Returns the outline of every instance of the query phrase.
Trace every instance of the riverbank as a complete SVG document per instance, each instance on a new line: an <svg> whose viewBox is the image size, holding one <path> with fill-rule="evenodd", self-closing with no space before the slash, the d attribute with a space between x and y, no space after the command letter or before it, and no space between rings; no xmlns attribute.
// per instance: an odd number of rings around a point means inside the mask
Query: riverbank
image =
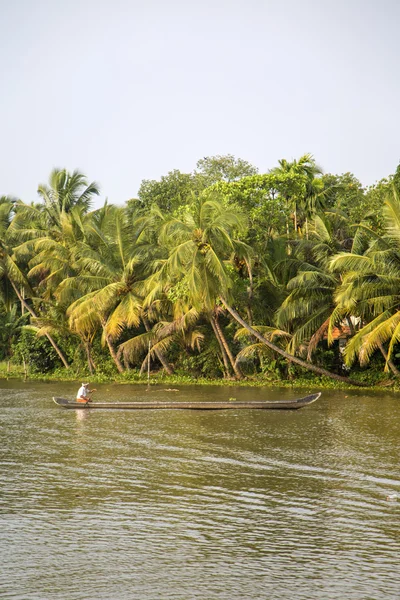
<svg viewBox="0 0 400 600"><path fill-rule="evenodd" d="M217 386L226 387L236 386L243 387L282 387L300 389L332 389L355 390L355 386L324 377L319 377L311 374L304 377L297 377L291 380L282 380L271 376L267 377L261 375L247 378L242 381L237 380L196 378L192 376L179 374L167 375L160 371L152 372L149 379L147 374L140 375L138 371L131 370L123 373L106 374L102 373L92 375L61 369L49 374L25 372L21 366L13 365L7 367L7 363L0 363L0 379L6 380L11 379L27 381L60 382L76 382L87 381L92 384L111 383L122 384L157 385L161 384L170 386L185 385ZM365 382L365 389L400 391L400 384L387 378L382 374L381 380L373 383Z"/></svg>

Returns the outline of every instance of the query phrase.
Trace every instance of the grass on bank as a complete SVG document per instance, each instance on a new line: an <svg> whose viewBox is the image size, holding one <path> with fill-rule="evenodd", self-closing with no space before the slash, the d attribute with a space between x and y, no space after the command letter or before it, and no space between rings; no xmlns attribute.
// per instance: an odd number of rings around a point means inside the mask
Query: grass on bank
<svg viewBox="0 0 400 600"><path fill-rule="evenodd" d="M307 373L304 377L298 376L290 380L283 380L271 375L260 375L248 377L242 381L197 377L178 373L169 376L162 371L155 371L150 373L150 379L146 374L140 375L137 370L130 370L123 373L117 373L109 374L99 373L92 375L74 370L69 370L60 368L50 373L37 373L24 366L0 361L0 379L16 379L29 381L56 381L63 382L87 380L91 383L146 384L155 385L159 384L178 385L232 386L251 387L275 387L329 389L356 389L355 387L329 378ZM380 373L379 378L366 376L357 378L365 381L366 389L388 389L400 391L400 383Z"/></svg>

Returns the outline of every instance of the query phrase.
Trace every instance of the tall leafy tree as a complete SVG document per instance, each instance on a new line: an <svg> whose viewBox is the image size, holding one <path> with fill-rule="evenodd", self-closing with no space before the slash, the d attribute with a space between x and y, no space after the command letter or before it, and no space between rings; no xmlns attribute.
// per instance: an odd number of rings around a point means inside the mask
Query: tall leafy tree
<svg viewBox="0 0 400 600"><path fill-rule="evenodd" d="M232 154L220 155L208 157L199 160L196 165L197 171L196 171L205 181L207 187L221 181L232 182L250 176L258 174L258 169L246 161L240 158L235 158Z"/></svg>
<svg viewBox="0 0 400 600"><path fill-rule="evenodd" d="M279 160L279 166L270 172L277 174L282 173L297 175L301 176L304 181L304 191L299 195L298 190L288 191L286 195L286 199L293 209L294 221L294 229L297 234L298 227L298 213L299 209L303 209L307 220L315 211L319 204L322 204L322 197L323 185L319 182L318 178L322 173L322 169L316 163L314 157L310 154L304 154L298 160L288 161L284 159Z"/></svg>
<svg viewBox="0 0 400 600"><path fill-rule="evenodd" d="M204 187L204 183L191 173L183 173L176 169L161 177L160 180L142 180L139 190L138 197L141 205L144 209L148 209L153 205L157 205L163 212L172 212L188 202L193 195L197 195Z"/></svg>

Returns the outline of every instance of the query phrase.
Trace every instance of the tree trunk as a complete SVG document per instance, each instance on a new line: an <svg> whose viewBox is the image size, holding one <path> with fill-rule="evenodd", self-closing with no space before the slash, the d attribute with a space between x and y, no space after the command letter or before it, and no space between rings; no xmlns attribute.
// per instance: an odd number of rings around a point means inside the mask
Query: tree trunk
<svg viewBox="0 0 400 600"><path fill-rule="evenodd" d="M289 241L290 237L289 228L289 220L287 214L286 216L286 233L288 241ZM286 202L286 207L287 213L289 210L289 205L288 198L285 198Z"/></svg>
<svg viewBox="0 0 400 600"><path fill-rule="evenodd" d="M102 317L101 322L104 334L105 340L109 349L110 354L116 366L119 373L123 373L124 372L124 368L119 358L112 342L111 338L107 332L106 331L106 322Z"/></svg>
<svg viewBox="0 0 400 600"><path fill-rule="evenodd" d="M243 379L243 374L237 364L233 356L228 343L223 332L222 327L221 329L217 316L214 317L215 326L217 330L221 340L221 342L225 350L237 379Z"/></svg>
<svg viewBox="0 0 400 600"><path fill-rule="evenodd" d="M244 259L248 273L249 278L248 295L248 304L247 309L248 321L251 326L253 323L252 302L253 300L253 276L250 262L246 259Z"/></svg>
<svg viewBox="0 0 400 600"><path fill-rule="evenodd" d="M346 377L335 374L314 365L296 357L286 352L265 338L257 331L247 324L240 316L238 312L228 305L226 301L221 297L220 299L225 307L235 320L244 327L255 337L271 349L285 358L289 361L299 365L308 370L327 377L349 384L361 387L365 387L364 383L356 382Z"/></svg>
<svg viewBox="0 0 400 600"><path fill-rule="evenodd" d="M148 387L150 384L150 377L151 357L151 342L149 341L148 351L145 358L142 363L141 366L139 374L140 376L143 375L147 367L147 373Z"/></svg>
<svg viewBox="0 0 400 600"><path fill-rule="evenodd" d="M91 354L90 342L84 342L86 352L87 356L87 361L90 374L93 375L95 368Z"/></svg>
<svg viewBox="0 0 400 600"><path fill-rule="evenodd" d="M171 366L165 357L164 353L160 350L155 348L154 352L168 375L172 375L174 372ZM144 324L147 333L148 332L152 329L151 328L149 322L146 317L142 317L142 320Z"/></svg>
<svg viewBox="0 0 400 600"><path fill-rule="evenodd" d="M126 371L131 371L129 361L125 355L126 354L122 354L123 364Z"/></svg>
<svg viewBox="0 0 400 600"><path fill-rule="evenodd" d="M146 356L141 365L141 366L140 370L139 375L143 375L147 367L147 371L149 369L148 365L149 359L149 354L146 354Z"/></svg>
<svg viewBox="0 0 400 600"><path fill-rule="evenodd" d="M109 349L110 354L112 358L113 359L119 373L123 373L124 372L124 368L121 362L118 357L110 337L105 331L104 333L107 345Z"/></svg>
<svg viewBox="0 0 400 600"><path fill-rule="evenodd" d="M210 318L210 322L212 326L214 333L220 347L221 352L225 369L225 376L227 379L230 375L230 371L228 357L217 329L215 323L215 319L213 315L211 313Z"/></svg>
<svg viewBox="0 0 400 600"><path fill-rule="evenodd" d="M63 353L54 340L50 334L46 333L45 335L51 344L64 365L67 370L70 366L65 357ZM25 300L21 295L17 288L11 280L9 280L22 306L24 306L26 309L34 318L38 318L33 309L29 306Z"/></svg>
<svg viewBox="0 0 400 600"><path fill-rule="evenodd" d="M346 320L347 321L350 331L351 335L353 336L355 333L355 329L352 321L350 317L348 316L347 315Z"/></svg>
<svg viewBox="0 0 400 600"><path fill-rule="evenodd" d="M388 366L392 372L396 377L400 376L400 372L394 364L390 359L388 361L388 357L387 353L383 347L382 343L378 343L378 346Z"/></svg>

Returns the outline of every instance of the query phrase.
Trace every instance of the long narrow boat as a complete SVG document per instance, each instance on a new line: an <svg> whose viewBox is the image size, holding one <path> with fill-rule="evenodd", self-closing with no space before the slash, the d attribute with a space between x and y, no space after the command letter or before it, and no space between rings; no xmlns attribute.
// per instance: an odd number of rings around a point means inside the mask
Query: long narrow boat
<svg viewBox="0 0 400 600"><path fill-rule="evenodd" d="M86 410L99 409L175 409L208 410L245 409L263 409L286 410L295 410L311 404L319 398L322 393L317 393L296 399L281 401L140 401L113 403L111 402L96 402L80 403L63 398L57 397L53 397L54 402L60 407L68 409L82 409Z"/></svg>

